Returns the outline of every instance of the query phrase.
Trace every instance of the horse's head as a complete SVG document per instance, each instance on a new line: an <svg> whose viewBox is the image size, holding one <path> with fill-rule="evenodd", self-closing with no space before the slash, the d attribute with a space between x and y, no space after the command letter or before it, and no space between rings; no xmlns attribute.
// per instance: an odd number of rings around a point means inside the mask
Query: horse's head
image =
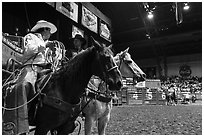
<svg viewBox="0 0 204 137"><path fill-rule="evenodd" d="M95 62L92 67L93 69L94 75L98 76L103 80L109 85L109 89L112 90L119 90L122 86L122 79L121 74L114 60L112 51L110 50L111 46L107 47L103 46L93 39L93 42L94 50L96 50L95 58Z"/></svg>
<svg viewBox="0 0 204 137"><path fill-rule="evenodd" d="M146 75L139 67L132 59L130 54L128 52L129 48L127 48L127 49L117 54L114 58L116 62L119 67L119 69L121 69L123 65L123 64L127 65L129 69L130 69L133 74L134 79L135 79L138 81L136 82L145 81Z"/></svg>

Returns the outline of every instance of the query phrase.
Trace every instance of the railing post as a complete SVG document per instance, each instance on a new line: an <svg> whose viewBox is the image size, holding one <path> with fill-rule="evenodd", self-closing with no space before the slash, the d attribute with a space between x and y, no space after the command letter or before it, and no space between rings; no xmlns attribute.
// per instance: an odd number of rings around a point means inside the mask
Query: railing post
<svg viewBox="0 0 204 137"><path fill-rule="evenodd" d="M145 100L146 88L142 88L142 104L145 104Z"/></svg>

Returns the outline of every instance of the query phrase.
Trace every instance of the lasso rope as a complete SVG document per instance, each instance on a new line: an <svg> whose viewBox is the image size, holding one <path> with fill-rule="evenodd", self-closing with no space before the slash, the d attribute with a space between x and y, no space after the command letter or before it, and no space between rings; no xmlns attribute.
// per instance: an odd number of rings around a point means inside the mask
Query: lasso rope
<svg viewBox="0 0 204 137"><path fill-rule="evenodd" d="M66 53L65 47L63 43L56 40L51 43L54 44L55 51L54 52L51 48L47 48L45 52L46 60L47 62L52 64L51 68L53 71L53 72L57 70L57 66L58 67L60 62L65 56L65 51Z"/></svg>
<svg viewBox="0 0 204 137"><path fill-rule="evenodd" d="M38 92L32 99L25 103L17 107L11 108L7 108L2 106L3 109L11 111L11 110L15 110L20 108L28 104L34 100L41 92L47 84L49 81L52 75L53 74L51 74L46 82L40 90L39 92L38 90Z"/></svg>
<svg viewBox="0 0 204 137"><path fill-rule="evenodd" d="M19 71L17 70L15 70L15 71L10 74L10 75L6 80L2 86L3 87L7 85L9 79L13 76L14 76L15 72Z"/></svg>
<svg viewBox="0 0 204 137"><path fill-rule="evenodd" d="M46 51L45 50L46 60L47 62L52 64L52 67L51 67L54 73L56 71L57 67L59 64L60 60L64 58L65 57L65 53L66 51L63 43L58 41L53 41L53 43L58 47L56 47L59 52L60 53L55 55L57 56L54 57L51 55L52 58L50 58L52 60L49 60L49 51L48 53L49 49L51 52L51 54L53 54L52 51L52 49L51 51L48 47ZM20 108L30 103L31 102L37 97L47 84L50 79L52 75L50 75L48 79L42 88L32 99L25 103L17 107L11 108L7 108L2 106L3 109L6 110L15 110ZM2 87L6 86L8 82L9 79L13 76L14 76L15 72L19 70L15 70L12 74L11 72L11 75L7 78ZM34 60L38 53L35 55L31 57L33 58L34 56L34 59L32 60ZM62 55L61 59L57 59L61 56L59 55ZM32 69L34 70L33 68L33 64L31 64Z"/></svg>

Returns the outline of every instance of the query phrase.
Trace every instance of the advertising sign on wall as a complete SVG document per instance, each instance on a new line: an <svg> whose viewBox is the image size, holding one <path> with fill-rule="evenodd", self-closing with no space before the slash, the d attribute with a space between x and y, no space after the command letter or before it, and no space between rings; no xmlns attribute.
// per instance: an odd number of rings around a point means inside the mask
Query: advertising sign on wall
<svg viewBox="0 0 204 137"><path fill-rule="evenodd" d="M56 5L56 10L57 10L74 21L77 22L78 22L78 5L76 3L72 2L57 2Z"/></svg>
<svg viewBox="0 0 204 137"><path fill-rule="evenodd" d="M106 23L102 20L100 20L100 32L99 32L101 37L102 37L111 42L111 35L110 28L107 23Z"/></svg>
<svg viewBox="0 0 204 137"><path fill-rule="evenodd" d="M83 38L84 36L84 31L73 25L72 28L72 38L74 38L76 34L80 34Z"/></svg>
<svg viewBox="0 0 204 137"><path fill-rule="evenodd" d="M187 77L191 75L192 71L190 67L191 66L189 66L185 64L181 66L180 65L179 74L183 77Z"/></svg>
<svg viewBox="0 0 204 137"><path fill-rule="evenodd" d="M83 25L89 29L90 30L96 33L97 33L97 16L93 14L93 13L83 6L82 7L82 25Z"/></svg>

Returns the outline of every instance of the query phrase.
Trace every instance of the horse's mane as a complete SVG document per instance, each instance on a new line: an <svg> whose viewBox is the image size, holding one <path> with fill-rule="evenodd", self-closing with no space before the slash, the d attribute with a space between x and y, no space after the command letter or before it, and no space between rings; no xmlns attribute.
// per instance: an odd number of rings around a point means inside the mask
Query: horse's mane
<svg viewBox="0 0 204 137"><path fill-rule="evenodd" d="M77 77L73 75L77 75L77 72L75 71L80 71L80 69L87 67L83 65L85 64L83 64L87 58L87 56L91 56L94 55L89 53L92 52L94 49L94 47L89 47L91 48L88 48L75 56L75 57L70 60L66 62L66 64L61 67L58 71L53 74L53 79L56 79L60 77L64 77L68 75L70 75L67 77L74 77L72 78Z"/></svg>
<svg viewBox="0 0 204 137"><path fill-rule="evenodd" d="M112 48L106 47L104 49L105 54L112 55L113 57L114 54L112 50L110 49Z"/></svg>
<svg viewBox="0 0 204 137"><path fill-rule="evenodd" d="M88 67L86 67L91 65L87 65L87 62L90 63L92 59L96 58L94 56L95 54L94 49L95 51L97 47L91 46L93 47L90 47L78 54L73 58L70 60L66 62L66 64L61 67L58 71L54 73L51 79L53 81L60 78L61 79L65 78L66 76L66 80L71 79L73 80L79 78L78 76L80 72L84 71L84 69L88 69ZM111 49L107 47L103 47L105 48L101 48L102 52L106 55L112 55L113 57L113 53Z"/></svg>

